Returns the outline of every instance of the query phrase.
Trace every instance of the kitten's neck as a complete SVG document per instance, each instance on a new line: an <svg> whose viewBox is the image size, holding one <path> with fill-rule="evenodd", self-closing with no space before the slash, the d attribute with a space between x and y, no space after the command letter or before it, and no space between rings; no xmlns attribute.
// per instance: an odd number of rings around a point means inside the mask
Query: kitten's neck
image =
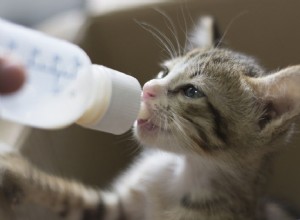
<svg viewBox="0 0 300 220"><path fill-rule="evenodd" d="M225 195L228 194L246 195L247 196L251 194L250 199L255 197L260 190L261 186L259 179L260 179L260 172L257 171L262 166L258 165L262 162L258 161L251 165L247 161L242 165L233 161L227 162L229 161L211 159L207 157L195 156L184 156L181 163L176 170L177 182L176 180L177 186L180 191L181 196L190 196L192 200L201 200L211 199L215 197L229 197L233 195Z"/></svg>

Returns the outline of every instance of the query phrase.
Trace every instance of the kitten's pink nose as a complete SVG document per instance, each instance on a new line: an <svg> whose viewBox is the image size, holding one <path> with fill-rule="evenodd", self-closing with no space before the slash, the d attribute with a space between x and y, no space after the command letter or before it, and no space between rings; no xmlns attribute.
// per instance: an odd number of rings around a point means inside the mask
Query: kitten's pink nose
<svg viewBox="0 0 300 220"><path fill-rule="evenodd" d="M144 84L143 89L143 99L146 100L155 98L159 95L161 94L162 90L162 86L156 82L154 81L156 80L151 80Z"/></svg>

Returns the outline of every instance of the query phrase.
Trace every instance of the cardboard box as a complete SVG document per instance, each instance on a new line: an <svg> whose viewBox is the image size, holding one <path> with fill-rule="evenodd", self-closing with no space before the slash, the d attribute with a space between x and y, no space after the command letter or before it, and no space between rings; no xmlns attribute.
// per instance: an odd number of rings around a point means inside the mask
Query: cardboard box
<svg viewBox="0 0 300 220"><path fill-rule="evenodd" d="M299 11L300 1L296 0L247 0L243 1L235 0L206 0L198 1L189 1L173 2L153 7L148 7L116 12L89 18L83 30L79 44L85 49L95 63L101 64L135 76L143 83L153 77L159 70L159 63L167 57L156 39L141 27L137 22L147 22L163 32L174 42L174 38L168 29L168 20L160 13L154 9L158 8L167 14L177 27L179 40L183 44L187 31L201 15L211 15L215 16L224 35L224 42L231 48L254 56L270 71L296 64L300 64L300 32L299 27L300 15ZM87 184L96 185L102 187L107 185L120 171L126 168L128 163L137 151L138 147L132 140L130 133L122 136L115 136L85 129L75 126L59 131L42 131L34 130L23 151L38 165L51 172L78 178ZM300 151L299 142L294 138L292 143L282 147L287 149L277 158L274 168L274 174L271 179L268 188L269 193L274 196L285 199L290 203L300 207L300 176L299 172L300 166ZM300 136L298 131L295 136Z"/></svg>

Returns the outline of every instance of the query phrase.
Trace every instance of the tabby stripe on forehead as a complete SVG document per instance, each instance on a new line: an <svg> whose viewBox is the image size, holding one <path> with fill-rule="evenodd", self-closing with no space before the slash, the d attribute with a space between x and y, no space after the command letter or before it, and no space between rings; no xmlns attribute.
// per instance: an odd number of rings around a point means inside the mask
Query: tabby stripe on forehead
<svg viewBox="0 0 300 220"><path fill-rule="evenodd" d="M190 79L194 78L202 74L203 72L202 71L204 70L205 64L204 62L197 64L197 67L196 72L195 70L191 76L190 74Z"/></svg>
<svg viewBox="0 0 300 220"><path fill-rule="evenodd" d="M222 132L222 127L226 126L225 121L222 117L218 110L207 100L207 105L214 117L214 130L216 135L223 143L227 143L227 137L223 130Z"/></svg>
<svg viewBox="0 0 300 220"><path fill-rule="evenodd" d="M185 59L185 63L190 63L188 62L194 63L194 61L199 60L204 60L209 57L209 54L207 52L203 52L205 53L198 51L200 50L195 50L191 52L186 55Z"/></svg>
<svg viewBox="0 0 300 220"><path fill-rule="evenodd" d="M190 75L190 79L197 77L202 74L205 73L206 69L205 68L208 63L211 62L215 65L218 64L228 63L229 61L229 59L221 57L212 57L204 56L203 58L204 60L196 65L197 69ZM207 58L207 60L204 59Z"/></svg>

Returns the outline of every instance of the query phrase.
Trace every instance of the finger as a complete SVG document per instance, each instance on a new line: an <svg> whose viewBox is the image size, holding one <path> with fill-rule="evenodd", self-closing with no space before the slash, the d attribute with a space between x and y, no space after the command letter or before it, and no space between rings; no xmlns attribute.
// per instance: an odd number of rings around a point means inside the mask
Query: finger
<svg viewBox="0 0 300 220"><path fill-rule="evenodd" d="M0 58L0 94L8 94L16 91L21 88L21 87L24 83L25 79L25 71L22 65L14 60L5 58Z"/></svg>

